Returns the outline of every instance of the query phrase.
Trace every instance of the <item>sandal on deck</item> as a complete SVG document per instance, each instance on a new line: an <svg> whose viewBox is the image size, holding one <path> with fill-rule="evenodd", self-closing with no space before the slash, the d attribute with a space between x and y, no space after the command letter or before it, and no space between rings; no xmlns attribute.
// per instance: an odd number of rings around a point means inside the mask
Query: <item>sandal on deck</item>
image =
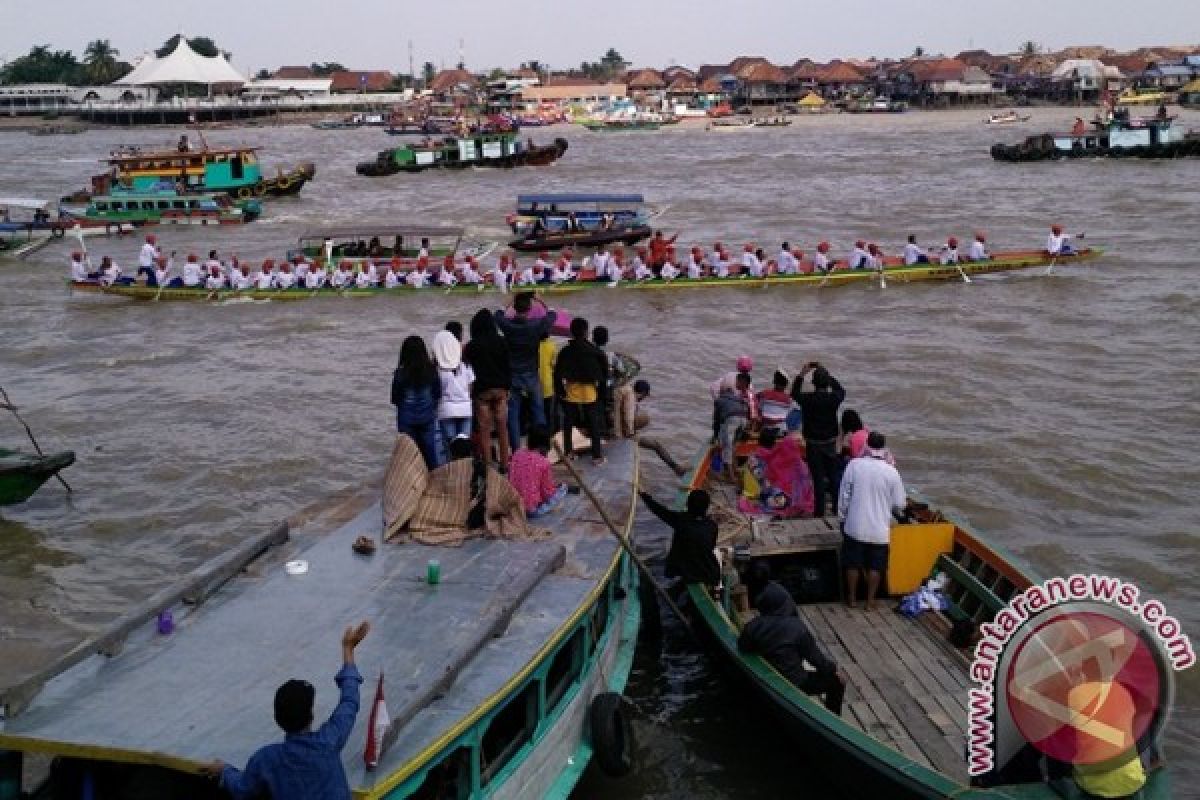
<svg viewBox="0 0 1200 800"><path fill-rule="evenodd" d="M359 536L354 542L352 546L353 551L361 555L373 555L376 550L376 543L370 538L366 536Z"/></svg>

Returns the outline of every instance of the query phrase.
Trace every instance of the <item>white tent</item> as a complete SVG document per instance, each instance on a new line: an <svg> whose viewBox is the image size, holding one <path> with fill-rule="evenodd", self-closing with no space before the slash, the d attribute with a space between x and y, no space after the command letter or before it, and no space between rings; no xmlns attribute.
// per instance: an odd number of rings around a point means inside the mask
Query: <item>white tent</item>
<svg viewBox="0 0 1200 800"><path fill-rule="evenodd" d="M155 58L150 54L127 75L115 82L124 85L199 84L210 86L217 84L235 85L240 86L246 82L246 78L235 70L221 53L214 57L204 57L191 48L185 36L181 35L175 49L164 58Z"/></svg>

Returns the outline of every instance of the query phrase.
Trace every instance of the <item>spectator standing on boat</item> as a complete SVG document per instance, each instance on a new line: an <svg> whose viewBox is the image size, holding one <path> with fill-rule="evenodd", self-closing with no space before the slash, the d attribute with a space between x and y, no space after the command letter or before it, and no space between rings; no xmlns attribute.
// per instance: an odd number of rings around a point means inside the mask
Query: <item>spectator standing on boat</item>
<svg viewBox="0 0 1200 800"><path fill-rule="evenodd" d="M524 292L517 295L513 303L514 316L510 320L504 309L495 312L496 325L507 341L512 380L508 409L508 431L510 444L515 447L520 443L522 411L527 408L534 425L546 425L541 385L538 373L540 343L544 334L550 331L557 317L556 312L548 309L542 317L535 319L530 317L533 297L531 293Z"/></svg>
<svg viewBox="0 0 1200 800"><path fill-rule="evenodd" d="M393 376L391 392L391 402L396 408L398 433L408 435L419 448L427 466L431 471L443 463L438 422L438 411L441 398L441 383L436 366L428 354L421 336L411 335L402 343L398 364Z"/></svg>
<svg viewBox="0 0 1200 800"><path fill-rule="evenodd" d="M839 429L838 410L845 397L845 390L833 375L815 360L806 364L793 383L790 396L802 411L802 434L805 441L806 459L814 486L814 517L824 517L827 497L832 511L836 511L839 483L841 476L841 461L837 449ZM812 391L806 391L804 385L805 377L812 372Z"/></svg>
<svg viewBox="0 0 1200 800"><path fill-rule="evenodd" d="M740 372L736 375L734 388L725 387L721 389L714 403L714 425L716 429L716 438L720 449L721 463L726 478L732 482L737 483L736 458L736 443L744 431L749 428L754 418L749 400L753 397L749 372Z"/></svg>
<svg viewBox="0 0 1200 800"><path fill-rule="evenodd" d="M840 715L845 691L845 679L835 663L824 651L797 612L796 605L785 588L769 578L769 569L765 562L754 562L746 579L751 605L760 613L745 625L738 639L738 649L743 652L759 654L797 688L809 695L822 696L825 707L832 713Z"/></svg>
<svg viewBox="0 0 1200 800"><path fill-rule="evenodd" d="M1051 232L1047 240L1046 249L1047 253L1053 256L1073 255L1075 252L1070 243L1070 239L1069 235L1065 234L1061 225L1056 224L1051 226Z"/></svg>
<svg viewBox="0 0 1200 800"><path fill-rule="evenodd" d="M437 415L443 443L448 450L449 443L459 436L470 436L472 416L471 387L474 377L471 367L462 362L462 345L451 330L443 330L435 334L432 344L433 355L438 368L441 391Z"/></svg>
<svg viewBox="0 0 1200 800"><path fill-rule="evenodd" d="M772 377L772 387L759 393L756 398L761 422L762 430L774 430L777 434L782 435L786 425L786 419L792 408L792 399L788 392L789 379L787 375L780 370L776 370Z"/></svg>
<svg viewBox="0 0 1200 800"><path fill-rule="evenodd" d="M156 244L156 236L148 233L139 253L137 276L146 275L146 286L158 286L154 270L155 263L162 254Z"/></svg>
<svg viewBox="0 0 1200 800"><path fill-rule="evenodd" d="M539 343L538 354L538 373L542 388L543 404L547 430L552 435L560 429L558 400L554 387L554 368L558 350L551 336L547 330Z"/></svg>
<svg viewBox="0 0 1200 800"><path fill-rule="evenodd" d="M709 516L710 498L706 490L694 489L688 494L684 511L670 510L647 492L641 491L639 495L648 509L672 529L672 538L664 565L667 577L678 578L684 583L700 583L710 587L718 585L720 578L720 567L714 554L718 533L717 523Z"/></svg>
<svg viewBox="0 0 1200 800"><path fill-rule="evenodd" d="M990 260L991 256L986 247L986 235L982 232L976 232L973 241L968 250L967 260L973 262L985 261Z"/></svg>
<svg viewBox="0 0 1200 800"><path fill-rule="evenodd" d="M577 317L570 324L571 338L558 354L554 371L554 382L557 395L563 403L564 418L563 429L564 451L569 458L573 451L573 429L586 429L590 440L593 463L598 466L605 462L602 445L602 392L609 366L604 355L588 338L589 325L586 319Z"/></svg>
<svg viewBox="0 0 1200 800"><path fill-rule="evenodd" d="M506 471L510 457L510 443L507 425L509 392L512 386L512 376L507 341L500 336L492 312L481 308L474 316L469 325L470 339L463 351L463 360L472 368L475 378L471 388L478 431L477 440L485 463L496 463L501 471ZM498 459L493 457L492 444L493 431L498 437Z"/></svg>
<svg viewBox="0 0 1200 800"><path fill-rule="evenodd" d="M339 701L328 720L316 731L311 730L315 690L307 681L292 679L277 688L274 700L274 718L285 735L284 742L264 746L254 753L243 771L217 760L202 768L203 773L217 780L222 788L236 800L247 800L264 796L294 800L350 800L351 794L340 754L352 732L360 703L360 689L363 679L355 664L354 651L370 630L369 623L365 621L356 626L348 627L342 637L343 665L334 678L340 692Z"/></svg>
<svg viewBox="0 0 1200 800"><path fill-rule="evenodd" d="M605 379L601 388L600 409L603 430L607 436L614 428L613 422L614 416L614 393L615 379L620 369L620 361L615 353L610 353L607 349L610 340L608 327L599 324L593 329L592 342L601 353L605 364Z"/></svg>
<svg viewBox="0 0 1200 800"><path fill-rule="evenodd" d="M551 434L543 426L533 426L528 433L528 445L514 452L510 464L508 475L510 482L521 497L527 517L534 518L545 515L555 508L567 494L567 485L555 481L550 462L547 456L550 449Z"/></svg>
<svg viewBox="0 0 1200 800"><path fill-rule="evenodd" d="M776 259L778 273L782 275L793 275L797 273L799 268L799 264L798 260L792 251L789 242L784 241L781 246L780 252Z"/></svg>
<svg viewBox="0 0 1200 800"><path fill-rule="evenodd" d="M649 245L649 256L648 265L657 272L667 262L667 248L673 244L678 238L678 233L667 239L661 230L656 230L651 239Z"/></svg>
<svg viewBox="0 0 1200 800"><path fill-rule="evenodd" d="M915 235L911 234L907 238L907 242L904 249L904 261L905 265L924 264L930 263L927 255L917 243Z"/></svg>
<svg viewBox="0 0 1200 800"><path fill-rule="evenodd" d="M871 432L867 438L866 448L862 457L851 460L842 476L838 500L838 512L842 520L843 538L841 561L845 572L847 592L846 602L849 607L855 607L860 571L866 575L866 610L873 610L881 574L886 570L892 520L902 514L906 506L906 496L902 481L895 467L888 463L889 455L886 450L886 438L880 432Z"/></svg>

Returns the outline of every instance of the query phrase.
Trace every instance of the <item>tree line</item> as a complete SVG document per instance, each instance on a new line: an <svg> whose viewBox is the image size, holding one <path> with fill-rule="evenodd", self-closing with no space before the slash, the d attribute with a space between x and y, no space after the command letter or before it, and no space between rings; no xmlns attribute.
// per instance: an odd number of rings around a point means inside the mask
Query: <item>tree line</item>
<svg viewBox="0 0 1200 800"><path fill-rule="evenodd" d="M132 64L119 59L120 54L108 38L89 41L80 59L70 50L54 50L50 44L35 45L25 54L9 62L0 69L0 84L54 83L80 86L109 84L127 75L132 69ZM211 57L222 52L211 38L202 36L188 39L188 44L201 55ZM170 53L178 43L179 34L168 39L155 53L159 58ZM227 58L231 55L224 51Z"/></svg>

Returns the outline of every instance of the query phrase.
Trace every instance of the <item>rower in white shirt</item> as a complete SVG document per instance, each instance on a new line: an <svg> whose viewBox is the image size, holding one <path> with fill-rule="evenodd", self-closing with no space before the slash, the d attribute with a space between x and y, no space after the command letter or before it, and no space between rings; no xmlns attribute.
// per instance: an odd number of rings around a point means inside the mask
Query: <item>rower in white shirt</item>
<svg viewBox="0 0 1200 800"><path fill-rule="evenodd" d="M145 272L148 284L153 277L153 273L155 262L161 254L156 245L156 236L153 234L148 234L140 250L138 260L138 277Z"/></svg>
<svg viewBox="0 0 1200 800"><path fill-rule="evenodd" d="M122 272L119 266L108 256L103 256L99 272L100 276L99 280L102 285L109 286L116 284L121 278Z"/></svg>
<svg viewBox="0 0 1200 800"><path fill-rule="evenodd" d="M533 265L529 265L522 267L518 264L514 264L514 271L515 275L514 286L527 286L534 285L536 282Z"/></svg>
<svg viewBox="0 0 1200 800"><path fill-rule="evenodd" d="M224 268L222 263L219 259L218 254L216 250L210 250L207 260L203 264L204 271L206 274L210 274L215 267L222 275L224 272Z"/></svg>
<svg viewBox="0 0 1200 800"><path fill-rule="evenodd" d="M251 276L250 268L249 264L243 263L239 269L231 271L229 278L230 287L237 291L243 291L251 289L254 285L254 281Z"/></svg>
<svg viewBox="0 0 1200 800"><path fill-rule="evenodd" d="M354 281L353 265L348 261L342 261L339 266L332 271L328 277L328 284L331 288L340 290L348 288L353 285Z"/></svg>
<svg viewBox="0 0 1200 800"><path fill-rule="evenodd" d="M225 280L219 267L210 267L205 282L205 288L211 291L220 290L225 288Z"/></svg>
<svg viewBox="0 0 1200 800"><path fill-rule="evenodd" d="M959 263L958 240L953 236L948 238L946 243L941 252L939 259L940 265L955 265Z"/></svg>
<svg viewBox="0 0 1200 800"><path fill-rule="evenodd" d="M784 275L793 275L797 273L799 268L799 263L796 257L792 252L789 243L785 241L781 246L780 252L777 257L776 261L779 274Z"/></svg>
<svg viewBox="0 0 1200 800"><path fill-rule="evenodd" d="M813 261L814 271L824 273L829 272L833 267L828 258L828 253L831 247L829 242L823 240L817 246Z"/></svg>
<svg viewBox="0 0 1200 800"><path fill-rule="evenodd" d="M296 256L293 262L293 272L295 276L297 286L305 286L307 282L306 279L311 269L311 265L306 259L301 256Z"/></svg>
<svg viewBox="0 0 1200 800"><path fill-rule="evenodd" d="M618 246L614 250L608 271L610 284L617 285L621 280L629 278L632 274L629 270L625 260L624 250Z"/></svg>
<svg viewBox="0 0 1200 800"><path fill-rule="evenodd" d="M764 266L758 252L757 252L752 244L746 244L743 251L742 260L743 274L753 278L759 278L763 277L764 271Z"/></svg>
<svg viewBox="0 0 1200 800"><path fill-rule="evenodd" d="M173 266L172 261L161 255L157 257L154 272L155 284L159 287L166 287L170 281L170 273Z"/></svg>
<svg viewBox="0 0 1200 800"><path fill-rule="evenodd" d="M638 248L631 263L633 281L643 282L654 278L654 273L645 262L644 257L647 254L645 248Z"/></svg>
<svg viewBox="0 0 1200 800"><path fill-rule="evenodd" d="M96 276L90 273L84 260L84 256L82 252L76 251L71 254L70 269L71 279L76 282L86 282L95 278Z"/></svg>
<svg viewBox="0 0 1200 800"><path fill-rule="evenodd" d="M1051 227L1051 232L1047 239L1046 252L1051 255L1058 256L1073 255L1075 252L1070 243L1070 239L1069 235L1065 234L1061 225L1056 224Z"/></svg>
<svg viewBox="0 0 1200 800"><path fill-rule="evenodd" d="M430 276L427 267L428 261L427 257L418 257L416 266L407 274L406 281L409 286L418 289L426 287L429 283Z"/></svg>
<svg viewBox="0 0 1200 800"><path fill-rule="evenodd" d="M304 279L304 285L306 289L313 290L318 290L324 286L327 278L327 273L323 266L315 265L310 267Z"/></svg>
<svg viewBox="0 0 1200 800"><path fill-rule="evenodd" d="M876 243L869 243L867 247L867 252L868 256L865 268L878 271L884 269L884 255Z"/></svg>
<svg viewBox="0 0 1200 800"><path fill-rule="evenodd" d="M468 256L461 267L461 279L464 284L478 286L483 284L483 277L478 270L478 263L474 256Z"/></svg>
<svg viewBox="0 0 1200 800"><path fill-rule="evenodd" d="M448 288L458 285L458 280L455 274L456 266L452 255L448 255L444 257L440 270L436 274L435 281L438 286Z"/></svg>
<svg viewBox="0 0 1200 800"><path fill-rule="evenodd" d="M182 269L182 282L185 287L199 287L205 282L205 272L198 261L198 257L194 254L189 254L185 263Z"/></svg>
<svg viewBox="0 0 1200 800"><path fill-rule="evenodd" d="M535 282L549 282L551 271L550 257L548 252L543 251L539 253L538 257L534 262L532 269L532 274Z"/></svg>
<svg viewBox="0 0 1200 800"><path fill-rule="evenodd" d="M847 262L850 269L863 269L868 267L870 257L864 240L858 240L848 257Z"/></svg>
<svg viewBox="0 0 1200 800"><path fill-rule="evenodd" d="M709 258L708 265L713 276L720 278L727 278L729 275L729 269L730 263L728 256L721 243L718 242L714 244L713 250Z"/></svg>
<svg viewBox="0 0 1200 800"><path fill-rule="evenodd" d="M976 232L972 243L969 248L966 260L974 262L981 261L986 261L990 259L990 255L987 250L985 233L980 232Z"/></svg>
<svg viewBox="0 0 1200 800"><path fill-rule="evenodd" d="M275 277L275 288L283 290L287 290L296 286L297 282L291 266L288 262L284 261L280 266L279 270Z"/></svg>
<svg viewBox="0 0 1200 800"><path fill-rule="evenodd" d="M385 289L393 289L402 285L404 281L402 274L397 269L395 263L388 265L383 276L383 285Z"/></svg>
<svg viewBox="0 0 1200 800"><path fill-rule="evenodd" d="M375 286L377 282L373 278L371 272L367 269L366 265L360 265L359 271L355 274L354 283L355 287L360 289L371 288Z"/></svg>
<svg viewBox="0 0 1200 800"><path fill-rule="evenodd" d="M591 263L595 273L594 279L597 281L604 281L608 280L611 263L611 256L604 245L601 245L596 254L591 258Z"/></svg>
<svg viewBox="0 0 1200 800"><path fill-rule="evenodd" d="M911 265L925 263L929 263L929 258L919 245L917 244L915 235L910 234L907 239L907 242L904 248L904 264Z"/></svg>
<svg viewBox="0 0 1200 800"><path fill-rule="evenodd" d="M703 250L698 246L693 246L690 251L686 267L686 276L690 279L698 279L702 277L704 273L703 262Z"/></svg>
<svg viewBox="0 0 1200 800"><path fill-rule="evenodd" d="M255 288L259 290L269 290L275 287L274 262L272 259L267 259L263 263L260 269L254 276Z"/></svg>
<svg viewBox="0 0 1200 800"><path fill-rule="evenodd" d="M679 277L681 273L679 268L675 263L675 259L670 254L660 269L659 274L663 281L669 282L674 280Z"/></svg>

